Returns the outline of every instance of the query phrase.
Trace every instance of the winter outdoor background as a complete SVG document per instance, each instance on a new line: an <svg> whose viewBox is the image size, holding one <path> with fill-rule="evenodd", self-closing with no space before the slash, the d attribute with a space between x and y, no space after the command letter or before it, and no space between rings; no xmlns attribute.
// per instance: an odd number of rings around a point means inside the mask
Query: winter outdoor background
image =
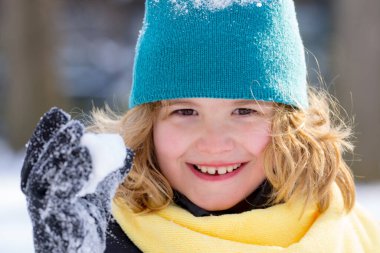
<svg viewBox="0 0 380 253"><path fill-rule="evenodd" d="M93 105L103 106L105 102L118 111L126 110L130 86L135 42L139 31L143 15L144 5L143 0L0 0L0 252L33 252L31 226L26 209L25 201L19 188L19 176L26 143L41 115L52 106L62 107L77 118L82 118L82 112L87 113ZM356 147L354 154L347 154L346 158L353 170L357 184L358 201L380 222L380 150L378 146L380 142L380 28L380 0L359 1L355 0L295 0L302 37L308 51L309 79L313 85L320 85L320 75L324 80L323 86L337 97L346 111L346 117L352 120L355 127L355 136L354 143Z"/></svg>

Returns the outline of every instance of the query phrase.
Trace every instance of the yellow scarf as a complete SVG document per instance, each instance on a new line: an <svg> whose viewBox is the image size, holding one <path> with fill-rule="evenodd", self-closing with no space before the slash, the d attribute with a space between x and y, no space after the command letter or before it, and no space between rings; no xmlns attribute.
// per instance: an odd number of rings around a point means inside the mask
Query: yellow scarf
<svg viewBox="0 0 380 253"><path fill-rule="evenodd" d="M380 252L380 227L368 218L358 206L348 214L343 213L343 204L339 189L334 189L334 200L326 212L319 214L315 206L304 209L301 201L298 203L277 205L266 209L258 209L238 214L231 214L219 216L196 217L178 206L172 205L163 210L147 214L139 215L135 214L121 201L115 200L112 205L112 211L114 217L131 240L145 253L272 253L276 252L287 253L373 253Z"/></svg>

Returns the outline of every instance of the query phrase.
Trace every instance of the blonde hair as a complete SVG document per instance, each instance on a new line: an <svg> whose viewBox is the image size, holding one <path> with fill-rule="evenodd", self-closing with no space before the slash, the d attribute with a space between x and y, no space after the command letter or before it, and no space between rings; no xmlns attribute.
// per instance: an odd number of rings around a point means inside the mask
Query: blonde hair
<svg viewBox="0 0 380 253"><path fill-rule="evenodd" d="M282 104L275 104L275 111L272 121L272 140L265 150L265 159L264 166L267 179L272 185L271 204L286 202L301 197L306 198L306 202L316 202L321 211L326 210L331 202L332 185L336 182L342 193L345 210L349 210L353 207L355 199L355 192L353 178L349 168L343 159L342 154L347 150L352 150L352 146L348 139L351 134L350 128L337 116L335 108L337 104L325 92L310 89L309 96L309 108L301 110ZM156 102L141 105L129 110L124 116L118 116L107 107L103 110L95 109L92 113L92 123L88 130L94 132L108 132L119 133L124 138L125 144L135 151L135 157L133 167L128 176L118 189L115 197L127 203L130 208L136 212L147 212L164 208L172 202L173 191L169 183L161 173L155 157L153 138L153 125L158 112L165 102Z"/></svg>
<svg viewBox="0 0 380 253"><path fill-rule="evenodd" d="M352 151L353 147L350 141L351 129L339 116L338 103L324 91L319 91L309 88L309 108L305 110L298 110L287 105L277 104L272 123L272 141L267 147L265 155L265 171L268 181L273 185L272 204L289 201L299 197L304 198L306 202L316 202L321 212L327 209L332 199L332 187L335 182L341 190L345 210L349 211L353 207L355 200L355 189L353 176L343 157L344 151Z"/></svg>

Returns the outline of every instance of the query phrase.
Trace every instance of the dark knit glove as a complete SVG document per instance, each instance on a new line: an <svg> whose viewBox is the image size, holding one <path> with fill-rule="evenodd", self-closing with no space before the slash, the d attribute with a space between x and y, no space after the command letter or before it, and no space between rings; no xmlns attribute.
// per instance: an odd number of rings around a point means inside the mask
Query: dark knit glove
<svg viewBox="0 0 380 253"><path fill-rule="evenodd" d="M26 196L29 214L33 225L35 252L89 252L93 253L104 252L107 224L110 218L110 203L116 189L130 169L132 164L133 154L128 148L124 167L110 173L98 184L94 192L81 196L77 195L88 182L93 169L92 158L87 148L79 144L84 132L84 127L79 121L71 120L69 115L57 108L53 108L43 116L37 126L27 146L27 151L21 173L21 189Z"/></svg>

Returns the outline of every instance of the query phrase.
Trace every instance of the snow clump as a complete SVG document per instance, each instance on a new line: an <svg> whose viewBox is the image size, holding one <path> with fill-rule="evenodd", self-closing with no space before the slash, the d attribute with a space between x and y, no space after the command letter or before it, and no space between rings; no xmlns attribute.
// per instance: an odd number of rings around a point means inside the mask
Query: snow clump
<svg viewBox="0 0 380 253"><path fill-rule="evenodd" d="M124 166L126 155L126 147L123 140L121 136L117 134L103 134L85 133L81 139L80 144L88 149L91 156L92 162L93 170L90 175L89 181L82 189L78 194L79 197L86 195L86 194L95 192L97 186L106 176L112 172L117 170Z"/></svg>

